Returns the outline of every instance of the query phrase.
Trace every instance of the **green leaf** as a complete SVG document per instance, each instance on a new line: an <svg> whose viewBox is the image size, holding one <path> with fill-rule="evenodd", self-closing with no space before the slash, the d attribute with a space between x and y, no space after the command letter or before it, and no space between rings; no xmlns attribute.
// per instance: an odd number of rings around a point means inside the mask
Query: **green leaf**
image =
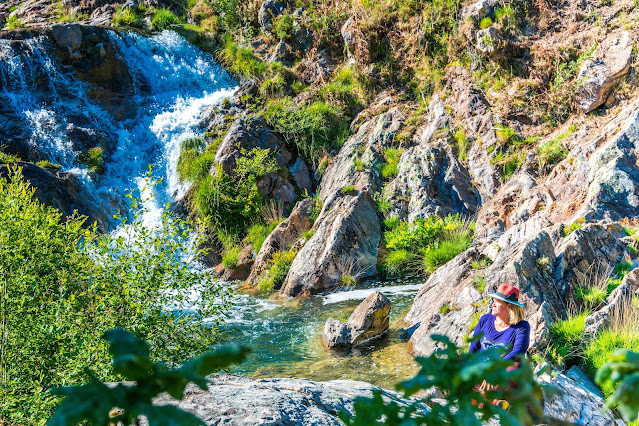
<svg viewBox="0 0 639 426"><path fill-rule="evenodd" d="M171 405L166 405L164 406L153 406L145 408L140 414L146 416L150 426L203 426L207 424L194 415Z"/></svg>

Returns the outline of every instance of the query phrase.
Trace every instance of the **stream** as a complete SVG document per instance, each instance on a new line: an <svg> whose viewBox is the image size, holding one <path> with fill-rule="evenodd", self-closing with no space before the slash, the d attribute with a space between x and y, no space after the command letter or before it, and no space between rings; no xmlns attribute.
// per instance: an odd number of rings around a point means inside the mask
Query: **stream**
<svg viewBox="0 0 639 426"><path fill-rule="evenodd" d="M154 176L164 181L153 189L157 195L146 203L147 212L142 219L149 226L154 226L161 218L165 203L179 199L189 189L177 179L176 168L181 142L205 131L199 126L202 109L219 104L236 90L237 84L209 55L192 46L173 31L165 31L148 39L136 34L109 33L129 65L134 81L150 86L150 91L136 91L135 102L140 108L136 117L117 121L89 99L87 84L78 80L46 55L51 42L43 36L27 40L28 51L14 51L8 40L0 40L0 94L21 117L21 125L30 131L31 141L50 161L61 165L62 170L75 174L104 209L112 211L122 206L125 194L132 189L142 189L149 165L153 165ZM396 382L413 376L417 371L417 365L410 354L408 345L401 338L401 322L421 284L419 280L368 281L355 288L299 300L276 301L262 295L237 292L233 297L233 305L224 329L226 340L251 345L252 351L246 362L233 368L233 372L259 377L304 377L315 380L354 379L392 388ZM375 289L381 289L391 301L391 330L385 336L348 352L327 351L321 344L320 335L325 321L330 317L346 320L355 307ZM78 115L95 129L108 132L117 139L117 147L104 167L104 174L92 175L78 160L78 153L68 141L66 133ZM42 87L42 79L47 80L46 89L34 92L33 87Z"/></svg>

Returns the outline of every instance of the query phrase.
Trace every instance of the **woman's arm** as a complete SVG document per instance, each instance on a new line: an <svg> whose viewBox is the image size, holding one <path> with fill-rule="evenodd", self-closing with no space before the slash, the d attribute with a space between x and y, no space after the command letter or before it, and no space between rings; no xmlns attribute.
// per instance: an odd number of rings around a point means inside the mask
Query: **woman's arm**
<svg viewBox="0 0 639 426"><path fill-rule="evenodd" d="M523 325L516 330L515 339L512 350L506 355L503 359L511 360L517 357L525 355L529 346L530 338L530 325L525 320Z"/></svg>
<svg viewBox="0 0 639 426"><path fill-rule="evenodd" d="M480 318L480 319L476 327L475 328L473 335L473 339L477 337L479 334L484 332L483 328L484 326L486 314ZM481 348L481 344L479 340L477 340L472 342L469 348L469 353L473 353L479 351Z"/></svg>

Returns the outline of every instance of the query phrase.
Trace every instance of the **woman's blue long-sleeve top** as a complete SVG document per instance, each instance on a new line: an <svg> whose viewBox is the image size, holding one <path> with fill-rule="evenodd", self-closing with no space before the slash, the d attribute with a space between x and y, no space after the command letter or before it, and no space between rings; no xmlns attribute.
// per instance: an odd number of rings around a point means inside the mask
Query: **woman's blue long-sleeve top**
<svg viewBox="0 0 639 426"><path fill-rule="evenodd" d="M502 331L495 330L495 316L491 314L485 314L480 319L474 331L473 337L477 337L480 333L484 333L479 341L475 341L470 345L469 352L483 351L493 346L500 346L509 348L510 350L502 359L511 359L525 355L530 343L530 324L526 321L522 321L517 324L513 325Z"/></svg>

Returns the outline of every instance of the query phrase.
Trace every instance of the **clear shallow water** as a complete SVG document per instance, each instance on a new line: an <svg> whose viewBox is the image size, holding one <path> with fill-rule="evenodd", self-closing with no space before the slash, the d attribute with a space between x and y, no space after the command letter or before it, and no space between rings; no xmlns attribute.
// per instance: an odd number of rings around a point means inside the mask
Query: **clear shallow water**
<svg viewBox="0 0 639 426"><path fill-rule="evenodd" d="M314 296L297 300L273 300L246 294L236 295L240 302L234 309L226 325L227 341L251 345L252 352L244 363L231 369L232 372L247 374L254 377L301 377L317 380L350 379L366 381L380 386L392 388L397 382L414 376L418 369L406 342L401 339L402 320L410 307L414 296L423 282L418 280L405 280L388 282L368 282L353 290ZM381 290L391 301L390 330L385 336L346 352L328 350L321 344L321 334L326 320L331 317L345 321L359 303L375 289Z"/></svg>
<svg viewBox="0 0 639 426"><path fill-rule="evenodd" d="M137 87L147 86L151 91L136 89L134 96L140 112L132 119L117 122L88 96L87 85L61 69L47 56L47 40L42 37L28 40L26 51L15 51L8 40L0 40L0 98L6 99L20 116L33 144L51 161L79 177L103 208L114 213L125 206L124 195L131 189L143 189L144 177L150 164L154 166L154 177L165 180L152 191L156 196L144 204L149 211L141 218L147 226L154 226L161 220L164 204L182 196L187 189L177 179L176 168L181 142L203 132L199 127L200 115L205 107L218 104L235 91L236 83L206 54L189 44L174 32L167 31L150 38L112 33L111 37L129 63ZM390 388L397 382L413 376L418 371L406 343L400 339L401 320L409 308L421 282L415 281L370 282L352 290L290 301L277 301L247 294L236 294L226 329L227 340L250 345L253 350L247 361L232 371L259 377L305 377L317 380L346 378L366 381ZM322 346L320 337L325 321L330 317L346 320L355 307L375 288L381 286L391 301L391 330L386 336L348 352L329 351ZM79 114L82 122L94 129L115 135L118 143L102 175L91 175L78 161L78 157L67 137L68 127Z"/></svg>

